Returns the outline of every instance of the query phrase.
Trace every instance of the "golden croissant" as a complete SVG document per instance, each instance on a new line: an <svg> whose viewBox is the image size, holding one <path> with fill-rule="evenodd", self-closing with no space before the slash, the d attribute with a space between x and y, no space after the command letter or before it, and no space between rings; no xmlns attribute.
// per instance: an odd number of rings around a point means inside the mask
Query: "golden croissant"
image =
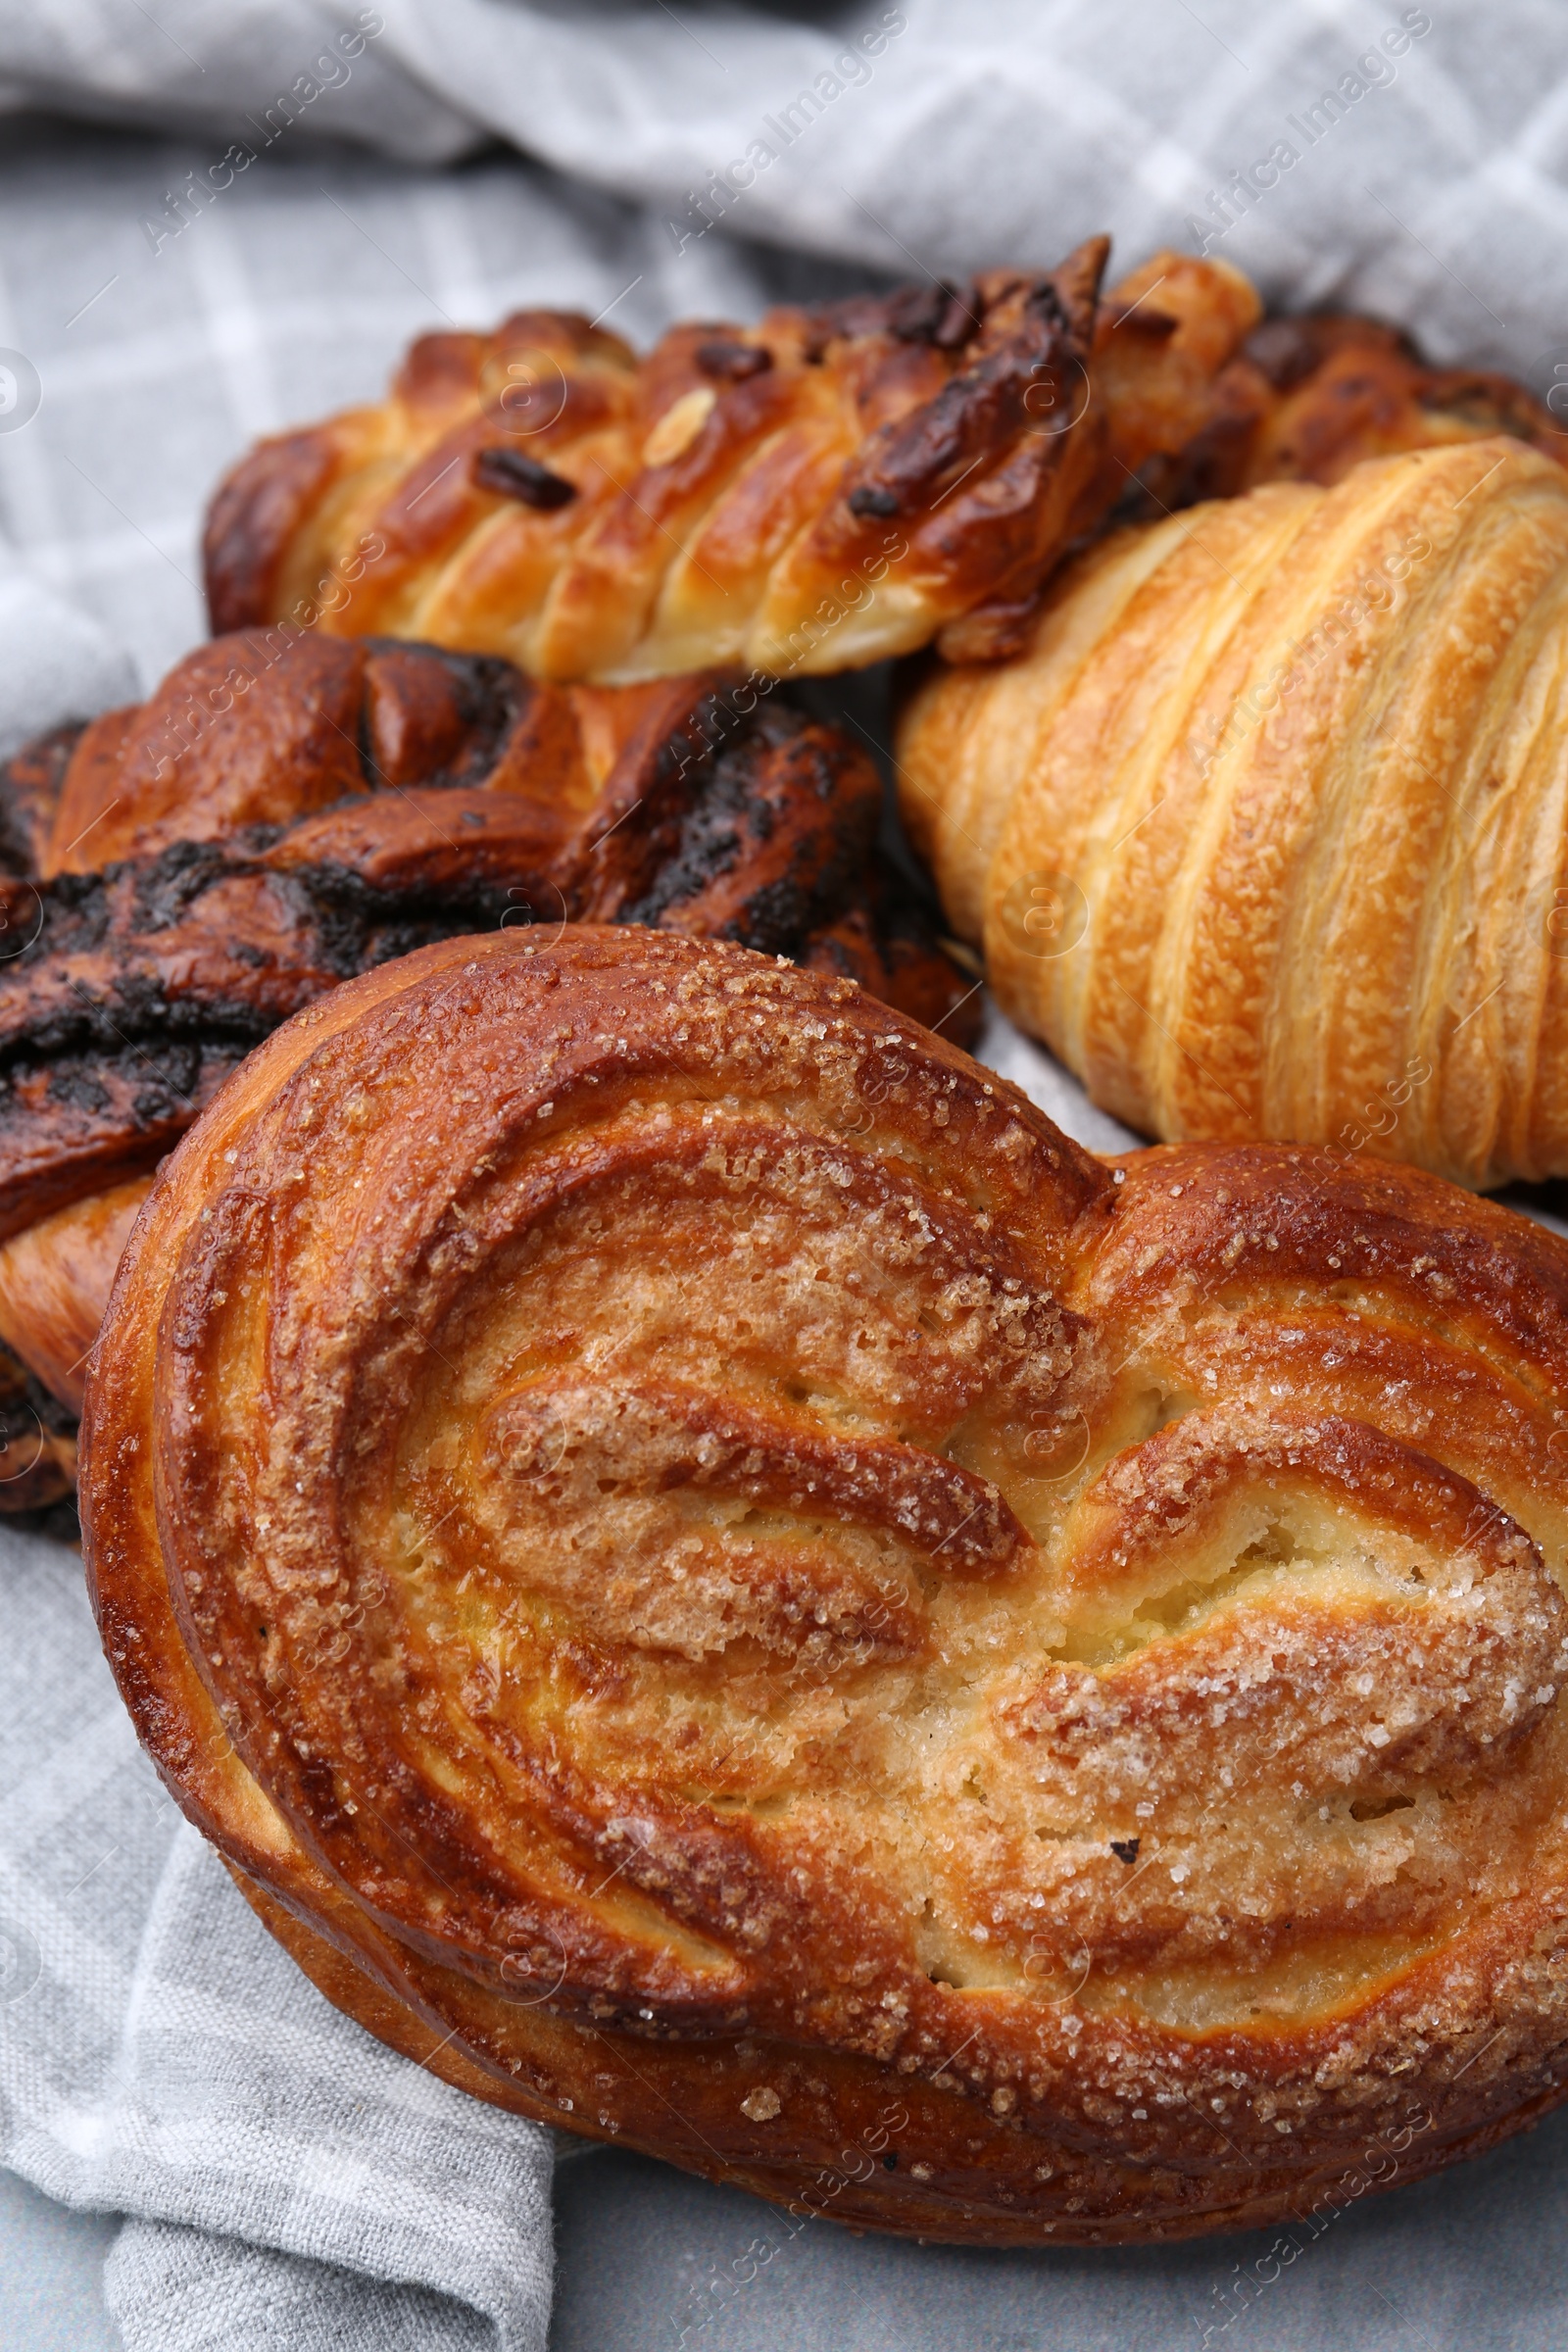
<svg viewBox="0 0 1568 2352"><path fill-rule="evenodd" d="M1568 475L1518 442L1493 437L1362 464L1332 489L1280 483L1109 537L1059 577L1025 656L1004 667L933 673L906 710L899 741L904 817L933 864L955 929L984 946L989 978L1005 1009L1080 1074L1094 1100L1138 1129L1167 1139L1275 1137L1375 1151L1480 1188L1568 1174Z"/></svg>
<svg viewBox="0 0 1568 2352"><path fill-rule="evenodd" d="M145 1743L264 1918L329 1997L397 2048L484 2098L849 2223L982 2243L1092 2243L1272 2223L1310 2234L1368 2186L1416 2178L1539 2117L1568 2082L1568 1243L1417 1171L1283 1147L1189 1145L1096 1161L1002 1081L849 982L656 931L575 929L444 942L346 984L264 1042L167 1161L129 1245L90 1374L84 1423L84 1540L105 1646Z"/></svg>
<svg viewBox="0 0 1568 2352"><path fill-rule="evenodd" d="M1095 238L1052 273L992 270L962 289L929 282L808 309L775 309L755 329L697 321L672 328L643 361L612 332L568 313L521 312L490 334L435 334L416 342L387 401L259 445L214 498L205 540L209 603L215 630L290 618L339 634L392 633L508 657L541 678L619 683L729 662L779 675L839 671L924 645L942 630L950 652L995 652L1012 641L1042 580L1070 539L1102 516L1145 461L1185 447L1209 416L1212 385L1261 307L1248 280L1224 265L1162 253L1100 302L1108 239Z"/></svg>

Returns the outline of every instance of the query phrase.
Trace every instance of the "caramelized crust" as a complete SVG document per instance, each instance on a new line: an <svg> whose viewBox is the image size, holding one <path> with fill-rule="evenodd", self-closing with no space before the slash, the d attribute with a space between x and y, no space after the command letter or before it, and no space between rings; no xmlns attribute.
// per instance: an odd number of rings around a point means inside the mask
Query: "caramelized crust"
<svg viewBox="0 0 1568 2352"><path fill-rule="evenodd" d="M488 334L435 334L415 344L387 401L261 445L237 466L214 499L206 536L207 592L215 630L290 617L336 635L388 632L506 656L541 678L617 683L734 662L780 675L842 670L922 646L952 625L951 651L995 656L1009 648L1040 583L1070 539L1100 517L1146 458L1180 450L1209 416L1211 382L1258 313L1251 287L1226 267L1164 254L1099 311L1106 239L1091 240L1050 275L995 270L961 289L930 283L816 308L771 311L755 329L700 321L674 327L642 362L617 338L571 314L522 312Z"/></svg>
<svg viewBox="0 0 1568 2352"><path fill-rule="evenodd" d="M1138 1129L1163 1137L1290 1137L1401 1157L1477 1188L1568 1174L1568 797L1564 699L1568 650L1568 473L1513 439L1495 437L1366 462L1331 490L1283 482L1112 536L1062 575L1019 662L931 676L911 700L897 742L906 820L933 866L956 931L983 943L989 980L1008 1012L1081 1075L1094 1099Z"/></svg>
<svg viewBox="0 0 1568 2352"><path fill-rule="evenodd" d="M992 270L962 288L930 283L807 310L774 310L754 330L701 322L675 327L645 360L573 314L523 312L487 335L431 335L415 344L387 401L261 445L235 468L212 502L205 548L214 628L289 618L339 635L390 632L507 656L540 677L618 682L735 661L777 675L843 670L936 640L952 662L996 661L1019 650L1044 581L1064 550L1110 513L1146 517L1282 478L1333 484L1363 458L1508 433L1560 461L1568 444L1545 408L1512 379L1472 369L1429 368L1398 329L1348 314L1267 319L1248 279L1224 264L1162 250L1099 300L1106 240L1091 240L1050 276Z"/></svg>
<svg viewBox="0 0 1568 2352"><path fill-rule="evenodd" d="M97 1334L125 1240L152 1184L146 1174L77 1200L0 1244L0 1341L43 1389L74 1415L80 1411L87 1357Z"/></svg>
<svg viewBox="0 0 1568 2352"><path fill-rule="evenodd" d="M1363 459L1506 434L1560 462L1568 457L1568 436L1545 407L1516 380L1483 370L1429 368L1410 338L1393 326L1351 313L1271 318L1256 327L1206 387L1208 416L1187 445L1175 456L1149 458L1142 470L1143 498L1131 508L1151 518L1199 500L1238 494L1266 482L1291 478L1332 486Z"/></svg>
<svg viewBox="0 0 1568 2352"><path fill-rule="evenodd" d="M1287 2219L1488 2144L1560 2098L1568 2063L1568 1608L1560 1586L1568 1544L1568 1246L1419 1172L1278 1147L1187 1145L1098 1164L1001 1081L849 984L657 931L571 929L443 943L350 983L269 1038L167 1163L129 1246L89 1377L82 1493L87 1554L107 1654L159 1769L317 1984L372 2031L479 2096L855 2224L997 2244L1158 2237Z"/></svg>
<svg viewBox="0 0 1568 2352"><path fill-rule="evenodd" d="M18 950L0 960L0 1337L63 1402L79 1405L80 1365L106 1301L131 1192L256 1043L280 1021L352 974L454 933L588 916L730 938L861 981L913 1015L973 1034L975 987L935 946L924 910L876 855L881 787L867 758L845 737L774 697L740 696L720 677L615 690L540 688L503 662L399 644L250 632L214 642L180 662L148 703L24 752L6 770L12 832L30 842L29 879L0 880L0 939Z"/></svg>

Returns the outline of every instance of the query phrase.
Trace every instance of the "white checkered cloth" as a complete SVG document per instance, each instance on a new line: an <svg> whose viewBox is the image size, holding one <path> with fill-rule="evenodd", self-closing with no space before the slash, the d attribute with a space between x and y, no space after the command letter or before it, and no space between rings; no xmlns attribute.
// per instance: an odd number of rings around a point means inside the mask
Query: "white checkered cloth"
<svg viewBox="0 0 1568 2352"><path fill-rule="evenodd" d="M329 0L0 0L0 105L76 114L97 129L18 118L0 138L0 747L150 684L204 629L195 557L201 506L216 475L254 436L377 391L409 335L436 323L484 324L518 303L570 305L645 338L677 314L751 317L768 300L863 284L868 262L905 273L1054 259L1086 231L1111 226L1127 263L1160 240L1210 241L1293 300L1353 300L1408 320L1441 355L1503 358L1547 387L1568 332L1568 13L1554 0L1448 0L1433 18L1390 6L1171 0L867 7L835 31L739 8L543 9L498 0L384 0L379 17ZM106 2281L129 2352L534 2349L545 2342L551 2262L546 2135L456 2094L336 2016L274 1947L142 1763L97 1650L72 1553L0 1537L0 2159L55 2197L127 2215ZM1040 1054L993 1019L983 1051L1089 1144L1122 1138ZM1053 2274L1053 2343L1114 2332L1113 2276L1095 2263ZM801 2342L842 2343L831 2265L803 2242L790 2272ZM1499 2278L1487 2324L1512 2348L1550 2340ZM1333 2321L1347 2345L1387 2341L1387 2320L1360 2295ZM1562 2199L1549 2174L1526 2178L1544 2240L1561 2231ZM1287 144L1272 186L1208 196ZM1189 2338L1192 2290L1173 2301L1152 2344ZM1422 2341L1469 2344L1475 2312L1449 2326L1435 2307ZM753 150L751 186L719 196L710 177ZM858 2344L897 2340L900 2319L861 2312ZM1423 2259L1438 2278L1448 2245L1435 2226ZM222 176L225 154L247 140L256 160Z"/></svg>
<svg viewBox="0 0 1568 2352"><path fill-rule="evenodd" d="M257 142L292 110L299 120L277 148L334 135L416 162L452 161L495 135L573 177L695 229L694 190L737 232L792 249L906 269L964 270L1000 260L1048 262L1089 230L1112 227L1128 254L1207 237L1293 301L1351 300L1415 323L1445 356L1494 354L1523 368L1561 336L1568 312L1568 14L1557 0L1437 0L1430 10L1388 0L908 0L796 12L726 5L536 5L511 0L0 0L0 100L187 128Z"/></svg>
<svg viewBox="0 0 1568 2352"><path fill-rule="evenodd" d="M76 1556L64 1546L11 1535L1 1538L5 1639L0 1680L0 1771L6 1795L0 1846L0 2068L5 2162L43 2190L74 2205L135 2215L116 2243L105 2283L128 2352L206 2352L264 2344L300 2352L361 2344L384 2352L541 2352L551 2287L549 2136L463 2095L381 2046L331 2009L260 1927L212 1852L174 1811L140 1753L96 1643Z"/></svg>
<svg viewBox="0 0 1568 2352"><path fill-rule="evenodd" d="M814 282L853 262L906 274L1054 260L1085 233L1110 227L1123 265L1169 239L1239 261L1282 300L1362 304L1414 326L1439 357L1502 361L1545 389L1568 381L1568 16L1560 0L1439 0L1431 12L1380 0L911 0L903 11L860 0L838 16L843 33L734 6L546 7L497 0L0 0L0 106L45 106L184 132L182 145L13 131L2 170L9 223L0 255L0 344L26 354L44 378L39 427L0 434L0 525L40 575L97 613L151 676L200 632L193 525L214 474L253 437L377 389L411 332L445 321L484 324L520 300L580 306L639 338L678 315L745 315L808 278L779 249L827 257ZM573 194L540 170L483 160L496 136L577 179Z"/></svg>

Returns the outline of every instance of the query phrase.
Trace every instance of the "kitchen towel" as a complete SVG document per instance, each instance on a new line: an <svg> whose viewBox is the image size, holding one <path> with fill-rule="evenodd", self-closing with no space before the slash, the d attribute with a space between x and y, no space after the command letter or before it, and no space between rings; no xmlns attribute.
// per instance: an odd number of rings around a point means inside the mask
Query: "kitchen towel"
<svg viewBox="0 0 1568 2352"><path fill-rule="evenodd" d="M1405 319L1443 356L1503 359L1549 392L1568 368L1568 18L1548 0L1413 10L1283 0L1267 13L1224 1L858 10L535 6L516 0L387 0L378 12L315 0L0 0L0 755L27 734L147 687L203 631L195 539L216 474L255 436L378 391L409 335L540 303L576 307L641 341L677 315L753 317L768 301L1009 260L1049 263L1092 228L1112 227L1124 265L1166 238L1235 258L1284 299L1355 301ZM110 2302L131 2350L544 2345L550 2291L549 2136L466 2100L337 2017L274 1947L141 1760L97 1650L74 1553L13 1535L0 1547L0 2083L5 2162L54 2196L130 2215L108 2268ZM959 2309L976 2347L1253 2340L1543 2347L1560 2334L1562 2300L1503 2228L1549 2247L1565 2214L1549 2132L1513 2155L1495 2263L1454 2239L1463 2177L1358 2214L1298 2273L1249 2245L1118 2257L1002 2257L860 2246L816 2230L735 2301L705 2276L678 2311L649 2311L647 2341L817 2345L922 2344L922 2311ZM1118 1140L1070 1080L993 1017L982 1050L1091 1144ZM1037 2278L1026 2333L993 2332L1001 2279Z"/></svg>
<svg viewBox="0 0 1568 2352"><path fill-rule="evenodd" d="M1167 240L1224 253L1292 302L1349 301L1416 323L1445 359L1485 355L1550 375L1550 344L1539 322L1568 317L1568 15L1556 0L1275 0L1264 10L1248 0L921 0L768 7L582 0L4 0L0 7L0 101L214 133L167 225L221 193L225 155L350 138L416 163L450 162L498 137L578 181L644 206L672 250L710 240L710 228L903 272L1051 261L1084 234L1110 227L1130 257Z"/></svg>

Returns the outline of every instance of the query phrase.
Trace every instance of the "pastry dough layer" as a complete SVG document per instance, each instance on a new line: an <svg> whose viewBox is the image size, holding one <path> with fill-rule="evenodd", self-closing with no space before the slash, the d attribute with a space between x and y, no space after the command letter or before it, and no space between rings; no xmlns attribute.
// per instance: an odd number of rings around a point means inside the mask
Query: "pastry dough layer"
<svg viewBox="0 0 1568 2352"><path fill-rule="evenodd" d="M1500 437L1363 463L1332 490L1283 482L1113 536L1061 576L1025 656L1000 668L936 674L907 710L899 747L906 818L935 866L952 920L984 947L990 981L1011 1015L1062 1057L1106 1109L1157 1137L1287 1138L1399 1157L1478 1188L1568 1174L1568 475L1553 462Z"/></svg>

